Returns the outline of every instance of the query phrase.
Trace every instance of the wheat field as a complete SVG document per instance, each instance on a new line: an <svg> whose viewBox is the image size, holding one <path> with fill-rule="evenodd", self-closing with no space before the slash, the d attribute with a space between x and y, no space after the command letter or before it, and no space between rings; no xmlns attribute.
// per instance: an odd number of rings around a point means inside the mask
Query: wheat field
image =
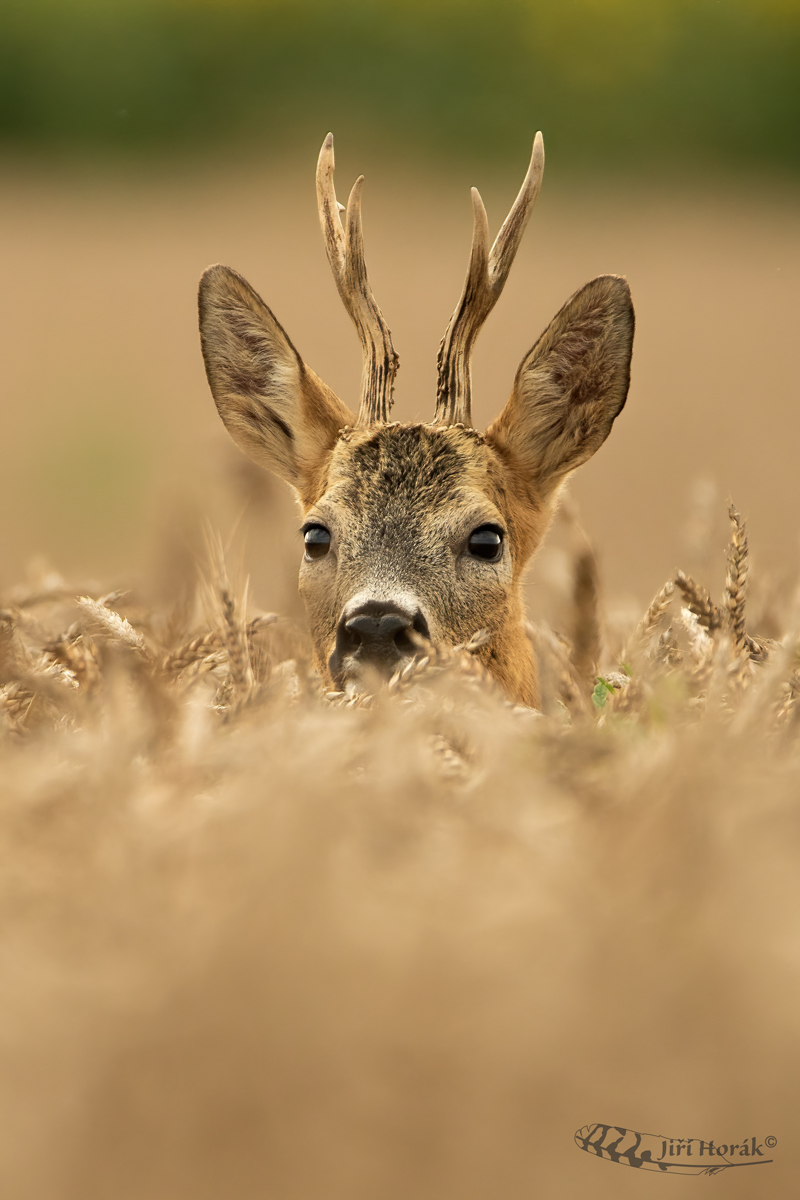
<svg viewBox="0 0 800 1200"><path fill-rule="evenodd" d="M800 850L800 607L796 590L757 589L743 518L731 507L726 587L716 598L683 571L667 581L637 623L608 618L592 550L569 505L561 515L570 562L555 625L530 624L543 675L543 713L513 708L480 673L467 645L448 654L432 651L374 696L323 695L312 673L304 633L291 619L258 610L228 569L221 539L207 530L200 571L172 604L151 605L141 594L84 594L53 573L7 591L0 614L0 743L3 945L0 1098L0 1193L20 1200L325 1198L635 1197L724 1186L726 1196L795 1195L800 1034L797 879ZM666 1137L734 1142L778 1138L772 1162L728 1170L713 1184L683 1175L657 1184L651 1172L600 1160L575 1146L574 1132L599 1121Z"/></svg>
<svg viewBox="0 0 800 1200"><path fill-rule="evenodd" d="M314 678L297 591L297 516L284 489L229 449L202 376L193 292L200 270L216 257L244 272L263 293L312 365L345 397L357 388L358 348L326 271L309 169L86 173L18 162L0 180L0 344L5 502L0 508L0 1196L12 1200L504 1200L689 1196L711 1186L732 1197L795 1197L800 1165L794 1119L799 1109L800 591L798 584L794 312L799 242L795 191L655 190L546 187L506 292L475 356L479 421L491 419L532 339L573 289L603 270L630 276L638 317L631 396L607 444L577 477L530 575L527 607L544 690L541 714L512 708L481 674L469 648L430 653L374 697L324 696ZM365 222L373 281L402 353L398 416L425 420L432 414L436 344L459 292L469 241L468 185L481 178L408 177L404 163L363 164L345 147L338 168L345 180L369 167ZM597 1124L721 1145L777 1138L771 1161L727 1169L714 1182L606 1162L576 1146L575 1132ZM486 188L490 219L499 221L518 178Z"/></svg>

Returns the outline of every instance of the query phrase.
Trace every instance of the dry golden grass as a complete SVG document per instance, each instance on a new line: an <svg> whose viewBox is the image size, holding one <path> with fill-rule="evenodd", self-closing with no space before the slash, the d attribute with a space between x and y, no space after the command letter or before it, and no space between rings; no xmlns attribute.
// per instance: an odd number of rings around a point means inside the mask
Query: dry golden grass
<svg viewBox="0 0 800 1200"><path fill-rule="evenodd" d="M748 552L743 521L734 511L727 587L719 603L683 573L663 587L637 626L608 631L590 549L577 538L571 595L554 630L530 626L543 669L543 715L512 708L480 674L469 648L427 657L369 700L319 694L303 636L289 621L249 608L243 589L233 589L214 539L197 595L165 608L131 594L85 596L53 577L5 595L0 613L0 741L3 958L0 1022L0 1195L22 1200L195 1200L556 1197L690 1196L711 1185L734 1197L795 1195L798 1164L796 1118L800 1036L797 876L800 863L800 616L791 596L767 595L752 615L747 607ZM723 1183L655 1176L580 1153L572 1134L596 1120L669 1136L729 1141L777 1136L773 1165L726 1171Z"/></svg>

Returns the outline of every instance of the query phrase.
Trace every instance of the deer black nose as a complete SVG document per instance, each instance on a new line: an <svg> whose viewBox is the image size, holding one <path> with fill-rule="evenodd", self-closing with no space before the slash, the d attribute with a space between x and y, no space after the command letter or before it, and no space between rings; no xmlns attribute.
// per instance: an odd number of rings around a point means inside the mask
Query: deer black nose
<svg viewBox="0 0 800 1200"><path fill-rule="evenodd" d="M407 637L407 630L412 626L408 618L398 613L388 613L381 616L374 616L365 614L353 617L345 622L345 631L355 643L363 646L371 644L378 646L398 641L398 634Z"/></svg>
<svg viewBox="0 0 800 1200"><path fill-rule="evenodd" d="M390 602L375 601L363 604L356 609L344 612L337 628L336 648L330 662L332 677L341 684L349 668L357 665L372 667L388 678L404 660L418 654L418 642L411 636L415 633L424 638L429 638L428 623L420 610L409 612Z"/></svg>

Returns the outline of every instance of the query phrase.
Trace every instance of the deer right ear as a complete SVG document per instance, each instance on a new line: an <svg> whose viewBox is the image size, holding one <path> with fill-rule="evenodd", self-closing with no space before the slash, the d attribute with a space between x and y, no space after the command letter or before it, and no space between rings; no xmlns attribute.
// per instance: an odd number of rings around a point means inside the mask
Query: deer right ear
<svg viewBox="0 0 800 1200"><path fill-rule="evenodd" d="M199 313L202 350L208 382L221 418L234 441L254 461L278 475L303 494L325 454L332 448L343 426L354 423L354 415L304 363L271 311L245 280L227 266L215 265L205 270L199 285Z"/></svg>
<svg viewBox="0 0 800 1200"><path fill-rule="evenodd" d="M624 405L628 391L634 326L634 314L628 284L622 277L607 275L594 279L579 290L559 312L520 365L510 400L497 420L486 431L486 439L510 459L524 482L533 488L541 500L546 500L570 472L590 458L605 440Z"/></svg>

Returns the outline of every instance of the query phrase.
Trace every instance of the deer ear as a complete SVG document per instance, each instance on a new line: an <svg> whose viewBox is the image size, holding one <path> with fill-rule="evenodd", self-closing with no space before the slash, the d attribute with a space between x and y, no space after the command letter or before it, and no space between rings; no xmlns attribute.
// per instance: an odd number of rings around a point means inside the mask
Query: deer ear
<svg viewBox="0 0 800 1200"><path fill-rule="evenodd" d="M205 270L199 285L200 336L207 377L219 414L236 444L258 464L272 471L303 493L326 452L332 448L342 427L355 421L351 412L305 364L271 311L245 280L230 268L218 264Z"/></svg>
<svg viewBox="0 0 800 1200"><path fill-rule="evenodd" d="M597 277L579 290L562 308L520 365L508 405L486 432L486 438L513 465L537 497L546 499L569 473L591 457L604 442L627 397L634 330L634 313L627 281L618 276L609 275Z"/></svg>

